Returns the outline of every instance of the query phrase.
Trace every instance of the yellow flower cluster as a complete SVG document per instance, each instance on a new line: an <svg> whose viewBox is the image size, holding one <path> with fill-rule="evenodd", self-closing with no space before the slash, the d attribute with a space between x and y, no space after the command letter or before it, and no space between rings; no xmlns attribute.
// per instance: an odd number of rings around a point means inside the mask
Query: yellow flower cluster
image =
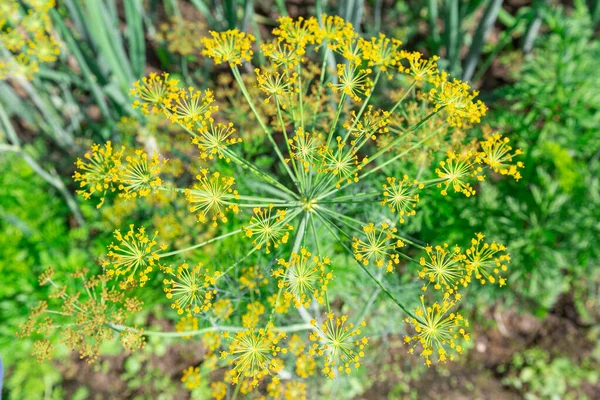
<svg viewBox="0 0 600 400"><path fill-rule="evenodd" d="M111 243L108 247L107 260L103 261L103 266L108 268L107 275L111 277L117 277L127 275L126 280L127 284L135 285L135 281L139 280L139 286L143 286L149 279L148 275L157 263L160 257L156 251L158 249L166 250L166 245L158 245L156 238L159 232L155 232L152 238L147 235L145 230L142 226L136 230L133 224L131 224L128 231L123 235L119 229L115 230L114 235L116 242ZM137 271L138 277L135 276Z"/></svg>
<svg viewBox="0 0 600 400"><path fill-rule="evenodd" d="M251 61L253 53L252 48L252 42L256 40L253 35L242 32L236 29L223 32L218 32L210 31L211 38L203 38L201 41L204 46L202 54L214 60L218 64L224 62L228 63L232 66L241 64L245 61Z"/></svg>
<svg viewBox="0 0 600 400"><path fill-rule="evenodd" d="M198 220L203 223L210 219L213 226L217 226L219 221L224 223L228 221L225 212L230 210L236 213L240 211L237 205L230 202L239 196L237 191L232 188L236 180L232 177L221 176L219 172L210 173L207 169L203 169L196 177L199 182L190 189L185 189L185 194L190 204L189 210L192 212L197 212Z"/></svg>
<svg viewBox="0 0 600 400"><path fill-rule="evenodd" d="M162 180L159 176L165 163L156 153L148 160L148 154L141 150L135 150L133 154L126 157L124 164L122 158L126 150L124 146L117 150L113 149L112 144L109 140L103 147L97 144L92 145L90 152L85 154L85 160L77 159L75 164L78 169L73 176L74 181L79 183L81 189L76 192L88 200L96 193L102 193L97 208L101 208L104 203L107 192L119 191L119 196L129 199L147 196L162 184Z"/></svg>
<svg viewBox="0 0 600 400"><path fill-rule="evenodd" d="M431 365L431 358L435 353L440 362L444 362L448 360L453 360L456 354L462 353L463 348L459 343L460 340L470 341L469 335L465 330L469 325L468 321L459 314L451 311L455 303L444 301L442 304L434 303L430 306L425 305L424 296L421 296L421 307L414 310L416 318L407 317L405 321L413 325L417 334L410 336L405 336L404 341L411 346L409 352L412 354L417 346L420 345L421 356L424 357L426 365Z"/></svg>
<svg viewBox="0 0 600 400"><path fill-rule="evenodd" d="M241 377L250 381L251 386L256 387L261 379L268 375L271 367L278 370L275 357L280 353L287 354L287 349L279 345L280 341L286 337L285 333L275 331L273 326L270 322L265 328L256 329L252 328L237 333L231 343L228 350L221 353L221 358L226 359L233 367L230 371L233 383L239 383Z"/></svg>
<svg viewBox="0 0 600 400"><path fill-rule="evenodd" d="M506 251L506 246L493 242L489 244L483 241L485 237L482 233L477 233L470 248L466 250L466 258L467 270L472 274L483 284L487 282L494 284L497 281L500 287L506 285L506 279L499 274L506 272L508 268L507 265L510 261L510 256Z"/></svg>
<svg viewBox="0 0 600 400"><path fill-rule="evenodd" d="M366 239L354 238L352 246L356 260L367 266L371 261L379 268L386 267L386 272L392 272L395 265L399 264L400 260L400 256L395 251L400 248L404 247L404 243L397 235L397 228L391 227L386 223L381 223L380 227L376 227L372 222L362 228Z"/></svg>
<svg viewBox="0 0 600 400"><path fill-rule="evenodd" d="M49 12L55 5L55 0L24 0L26 8L22 8L18 0L5 0L0 3L0 46L9 51L8 56L0 59L0 80L9 77L15 77L30 79L39 71L39 64L54 62L60 53L60 45L53 33L53 28Z"/></svg>
<svg viewBox="0 0 600 400"><path fill-rule="evenodd" d="M311 322L317 329L310 334L310 339L313 343L308 353L312 356L324 356L325 360L324 367L322 371L324 375L330 378L335 378L336 374L342 372L350 374L352 368L357 369L361 366L360 362L364 355L364 348L369 343L366 337L360 337L362 328L367 325L363 320L356 328L353 323L348 323L346 315L336 316L332 313L328 313L325 321L319 326L315 320Z"/></svg>
<svg viewBox="0 0 600 400"><path fill-rule="evenodd" d="M331 264L330 259L326 257L313 256L306 248L301 248L299 255L293 251L289 261L279 258L278 263L281 267L273 271L272 275L278 279L278 287L282 289L285 297L292 300L297 308L302 306L309 307L313 297L322 305L325 301L325 293L329 282L333 277L332 273L326 271L326 267Z"/></svg>
<svg viewBox="0 0 600 400"><path fill-rule="evenodd" d="M419 184L417 180L409 180L408 175L404 175L402 179L397 181L395 177L387 177L387 184L383 184L383 195L384 199L381 203L381 205L387 205L392 212L397 212L399 217L399 222L404 224L405 220L404 217L414 216L416 213L416 206L420 200L419 195L417 191L424 188L423 184Z"/></svg>
<svg viewBox="0 0 600 400"><path fill-rule="evenodd" d="M170 277L163 280L165 286L164 290L168 299L173 301L171 307L176 310L179 315L186 313L190 316L209 310L213 302L217 292L215 287L217 279L222 275L219 271L211 273L205 269L201 262L190 268L187 263L182 263L175 269L169 266L164 268L164 272Z"/></svg>
<svg viewBox="0 0 600 400"><path fill-rule="evenodd" d="M287 214L286 210L277 209L274 216L272 215L273 205L269 205L269 208L253 208L254 214L251 218L250 225L244 228L245 233L247 238L253 238L252 244L254 244L257 249L261 249L264 245L266 254L270 254L272 248L277 249L280 244L284 244L288 242L290 233L293 229L293 226L288 224L286 216Z"/></svg>

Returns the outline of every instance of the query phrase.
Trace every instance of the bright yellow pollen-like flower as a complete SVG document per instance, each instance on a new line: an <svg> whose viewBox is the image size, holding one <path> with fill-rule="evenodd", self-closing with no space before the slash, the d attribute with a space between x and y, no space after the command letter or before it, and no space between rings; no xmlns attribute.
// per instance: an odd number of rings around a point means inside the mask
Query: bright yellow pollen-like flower
<svg viewBox="0 0 600 400"><path fill-rule="evenodd" d="M136 97L140 100L135 100L133 104L133 108L142 108L142 111L146 114L152 113L155 114L162 110L169 109L172 103L178 96L177 80L169 78L169 74L165 72L160 75L152 72L148 77L144 77L139 81L135 82L130 92L131 95ZM167 115L171 115L168 111Z"/></svg>
<svg viewBox="0 0 600 400"><path fill-rule="evenodd" d="M278 209L274 215L272 215L273 204L267 208L253 208L254 214L250 221L250 225L244 228L245 233L248 238L254 238L252 242L255 245L256 249L260 249L264 246L267 254L270 254L271 247L278 248L281 243L287 243L290 233L294 228L286 222L286 210L282 210Z"/></svg>
<svg viewBox="0 0 600 400"><path fill-rule="evenodd" d="M486 106L479 100L473 103L473 99L479 94L475 91L471 92L468 84L457 79L449 80L449 76L445 71L440 74L432 75L429 81L435 86L428 92L428 100L434 104L434 110L437 111L443 108L447 116L447 120L450 125L459 128L463 126L465 122L472 123L479 123L481 118L486 114L487 110Z"/></svg>
<svg viewBox="0 0 600 400"><path fill-rule="evenodd" d="M503 137L499 134L493 134L486 140L480 143L482 149L482 153L481 157L484 163L488 165L494 171L503 175L511 176L518 181L521 177L519 169L523 168L524 164L520 161L513 163L513 157L523 154L521 150L517 149L511 154L512 148L509 144L510 140L509 138Z"/></svg>
<svg viewBox="0 0 600 400"><path fill-rule="evenodd" d="M478 165L479 161L477 157L471 152L462 153L458 154L454 152L449 152L446 160L440 162L440 167L435 170L442 182L437 185L440 189L443 185L445 187L441 190L442 195L447 195L448 188L452 187L456 193L460 192L469 197L476 194L475 190L467 180L476 179L480 181L484 181L484 175L482 175L482 168Z"/></svg>
<svg viewBox="0 0 600 400"><path fill-rule="evenodd" d="M471 340L465 328L469 326L468 321L459 314L450 311L455 303L451 302L444 302L443 304L435 303L431 306L425 306L424 296L420 296L421 300L421 307L414 310L416 318L408 317L404 320L413 325L417 334L410 336L406 336L403 341L410 346L409 353L413 353L416 347L420 347L420 355L424 357L426 366L432 365L430 357L436 352L439 362L446 362L448 359L453 360L456 354L461 354L463 349L459 342L460 339L467 341Z"/></svg>
<svg viewBox="0 0 600 400"><path fill-rule="evenodd" d="M314 342L309 351L309 355L314 356L324 356L324 366L322 370L323 374L330 378L334 378L337 373L345 372L346 374L350 374L352 368L357 369L361 366L360 360L364 357L364 348L369 343L366 337L360 337L362 328L367 325L363 320L356 328L353 323L347 323L347 316L336 317L333 313L328 313L324 322L319 326L314 319L311 323L318 329L310 333L309 339Z"/></svg>
<svg viewBox="0 0 600 400"><path fill-rule="evenodd" d="M212 91L209 89L203 92L190 87L187 90L181 89L174 91L171 97L171 102L168 106L167 115L173 122L184 125L187 129L192 130L196 127L203 129L208 123L212 121L211 115L219 109L214 105L215 99Z"/></svg>
<svg viewBox="0 0 600 400"><path fill-rule="evenodd" d="M400 61L401 55L402 54L399 49L402 44L401 40L387 38L384 34L380 34L377 38L373 37L370 41L366 41L366 40L359 42L361 47L363 57L367 62L370 67L375 67L384 72L388 71L388 68L396 68ZM387 75L391 77L391 72Z"/></svg>
<svg viewBox="0 0 600 400"><path fill-rule="evenodd" d="M319 152L323 145L323 134L314 132L306 132L299 126L293 138L288 140L291 150L291 156L303 166L305 172L309 172L310 169L315 167L319 159Z"/></svg>
<svg viewBox="0 0 600 400"><path fill-rule="evenodd" d="M102 194L100 201L96 208L101 208L105 200L105 196L108 191L114 192L117 188L118 184L121 180L121 161L124 147L117 151L114 150L110 141L103 146L96 144L92 145L90 152L85 154L85 161L78 158L75 164L78 169L74 173L73 178L75 182L79 182L81 189L76 192L83 196L87 201L94 193L98 192Z"/></svg>
<svg viewBox="0 0 600 400"><path fill-rule="evenodd" d="M213 226L217 226L219 221L224 223L228 221L225 215L225 211L231 210L236 213L239 212L239 207L229 201L238 198L238 192L232 188L235 182L234 177L226 177L217 172L210 174L207 169L203 169L200 174L195 177L200 182L191 189L186 189L185 193L187 199L190 204L189 208L191 212L197 212L198 219L201 223L205 223L210 217Z"/></svg>
<svg viewBox="0 0 600 400"><path fill-rule="evenodd" d="M367 266L372 261L378 268L386 267L386 272L392 272L395 265L399 264L400 256L395 251L404 246L404 242L396 237L397 229L391 227L386 223L382 223L378 229L374 223L370 223L362 228L367 239L354 238L352 246L356 260Z"/></svg>
<svg viewBox="0 0 600 400"><path fill-rule="evenodd" d="M464 262L466 256L460 253L460 248L456 247L450 250L447 243L442 246L426 247L427 259L424 257L420 257L420 264L423 268L419 273L419 277L426 280L427 284L422 288L425 290L431 285L437 290L444 290L444 299L448 299L453 294L458 301L461 297L458 291L459 286L466 287L470 281Z"/></svg>
<svg viewBox="0 0 600 400"><path fill-rule="evenodd" d="M218 32L210 31L212 38L203 38L202 42L205 47L201 54L212 58L216 65L225 62L231 66L240 65L245 61L251 61L253 53L251 48L255 38L253 35L234 29L223 32Z"/></svg>
<svg viewBox="0 0 600 400"><path fill-rule="evenodd" d="M404 175L402 180L397 180L393 177L388 177L387 180L388 183L383 185L383 195L384 199L381 203L381 205L388 205L388 206L392 212L397 212L399 216L399 222L404 224L405 220L404 217L414 216L417 213L415 209L420 199L417 191L424 187L415 180L409 180L408 175Z"/></svg>
<svg viewBox="0 0 600 400"><path fill-rule="evenodd" d="M278 263L281 267L273 271L273 276L279 279L278 284L279 288L283 290L284 297L291 299L297 308L309 306L313 296L322 305L325 300L325 293L329 282L333 277L332 273L326 271L326 267L330 264L330 259L326 257L313 256L306 248L301 248L300 254L293 252L288 262L284 259L279 259Z"/></svg>
<svg viewBox="0 0 600 400"><path fill-rule="evenodd" d="M439 74L437 63L439 56L433 56L428 59L422 58L422 54L419 52L406 52L403 54L403 58L408 63L407 67L401 64L399 67L399 71L412 77L419 87L425 82L432 80L434 76Z"/></svg>
<svg viewBox="0 0 600 400"><path fill-rule="evenodd" d="M187 389L194 389L200 386L201 382L201 377L199 367L190 366L190 367L183 371L183 375L181 379Z"/></svg>
<svg viewBox="0 0 600 400"><path fill-rule="evenodd" d="M279 342L287 336L282 332L276 332L273 325L270 323L264 328L257 329L251 328L237 333L234 338L228 350L221 353L221 358L226 358L233 367L229 372L232 378L232 383L237 384L239 383L240 378L249 378L251 386L256 387L261 379L269 374L269 368L273 366L275 356L280 353L287 353L287 349L280 347Z"/></svg>
<svg viewBox="0 0 600 400"><path fill-rule="evenodd" d="M466 250L466 263L469 273L474 274L475 278L482 284L488 282L493 284L498 283L500 287L506 285L506 279L500 275L508 270L507 264L510 263L510 256L506 251L506 247L493 241L490 245L484 241L485 236L481 233L477 233L475 238L472 239L472 244L470 248Z"/></svg>
<svg viewBox="0 0 600 400"><path fill-rule="evenodd" d="M220 159L225 159L228 163L231 159L227 153L227 147L241 142L243 139L236 137L232 137L236 131L232 123L227 124L227 125L219 123L216 124L212 123L207 127L199 131L199 135L193 138L192 143L197 145L200 151L200 155L202 159L214 159L215 155Z"/></svg>
<svg viewBox="0 0 600 400"><path fill-rule="evenodd" d="M212 273L203 268L202 262L191 268L186 262L178 266L175 270L171 267L164 268L164 272L169 276L162 281L165 286L164 290L168 299L173 301L171 307L176 310L179 315L186 313L190 315L198 314L209 310L217 292L215 285L221 273L217 271Z"/></svg>
<svg viewBox="0 0 600 400"><path fill-rule="evenodd" d="M353 63L349 63L345 64L337 64L337 71L339 82L338 84L329 83L329 86L344 93L355 101L360 103L361 99L361 96L367 96L370 94L373 83L369 76L373 71L369 68L360 68L360 66Z"/></svg>
<svg viewBox="0 0 600 400"><path fill-rule="evenodd" d="M145 230L142 226L135 231L133 223L126 234L122 235L120 230L115 230L114 235L116 242L111 243L108 247L108 260L104 261L104 266L109 268L107 272L109 276L117 276L127 275L126 283L133 284L135 279L139 280L139 285L143 286L149 279L148 275L160 258L155 249L157 246L164 250L167 246L159 246L155 239L159 232L155 232L152 238L147 235ZM134 277L137 271L138 277Z"/></svg>
<svg viewBox="0 0 600 400"><path fill-rule="evenodd" d="M136 150L134 156L127 156L125 164L120 176L122 182L119 186L119 190L123 191L119 195L126 198L136 198L137 196L144 197L150 195L148 194L162 184L162 180L159 176L164 162L161 162L156 152L149 161L148 156L143 150Z"/></svg>

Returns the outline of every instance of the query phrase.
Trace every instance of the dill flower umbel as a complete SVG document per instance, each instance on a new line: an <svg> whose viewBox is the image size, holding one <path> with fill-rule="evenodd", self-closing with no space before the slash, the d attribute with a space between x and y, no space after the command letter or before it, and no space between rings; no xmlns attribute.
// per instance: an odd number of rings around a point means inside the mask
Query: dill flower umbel
<svg viewBox="0 0 600 400"><path fill-rule="evenodd" d="M273 270L273 276L279 279L278 284L279 288L284 290L284 297L291 298L297 308L303 306L308 308L313 296L320 304L324 304L324 296L329 282L333 277L332 272L326 272L326 268L331 264L330 259L326 257L313 256L306 248L301 248L300 253L292 253L289 262L284 259L279 259L277 264L283 267Z"/></svg>
<svg viewBox="0 0 600 400"><path fill-rule="evenodd" d="M119 195L126 198L135 198L138 196L143 197L147 196L155 189L162 184L162 180L159 176L163 164L156 153L148 161L148 154L141 150L136 150L134 156L127 156L123 171L120 172L120 179L122 182L119 186L119 190L123 191Z"/></svg>
<svg viewBox="0 0 600 400"><path fill-rule="evenodd" d="M216 124L212 123L209 126L201 130L199 135L193 138L192 142L198 146L201 158L211 160L216 156L220 159L225 159L228 163L230 159L226 152L227 146L233 145L242 141L241 138L232 137L236 130L231 122L227 125L219 123Z"/></svg>
<svg viewBox="0 0 600 400"><path fill-rule="evenodd" d="M314 319L311 323L318 329L310 334L309 338L313 342L309 354L313 356L324 356L324 366L322 370L323 374L333 379L338 372L343 372L350 374L352 368L357 369L360 367L360 361L364 356L364 349L368 342L368 338L364 337L360 337L362 328L367 324L363 321L357 326L347 321L348 317L344 315L336 317L333 313L328 313L324 322L319 326Z"/></svg>
<svg viewBox="0 0 600 400"><path fill-rule="evenodd" d="M372 261L378 268L386 267L386 272L392 272L395 264L399 264L400 257L394 250L404 247L404 243L396 237L397 229L389 226L387 223L382 223L378 229L374 223L370 223L362 228L366 238L366 240L354 237L352 246L356 260L367 266Z"/></svg>
<svg viewBox="0 0 600 400"><path fill-rule="evenodd" d="M189 210L192 212L197 212L198 220L203 223L210 219L214 227L218 226L219 221L224 223L228 221L225 212L230 210L235 213L239 211L235 203L230 202L238 197L238 192L232 188L236 180L232 177L221 176L219 172L210 173L207 169L202 169L200 173L195 178L200 182L191 189L186 189L185 194L190 205Z"/></svg>
<svg viewBox="0 0 600 400"><path fill-rule="evenodd" d="M483 162L489 166L494 171L503 175L511 176L518 181L521 177L519 170L524 167L524 164L520 161L513 163L513 158L522 154L522 150L516 149L511 155L512 147L509 145L510 139L502 136L496 133L491 135L488 139L480 143L482 150L482 154Z"/></svg>
<svg viewBox="0 0 600 400"><path fill-rule="evenodd" d="M99 209L104 203L107 191L115 192L121 179L121 163L124 147L117 151L114 150L110 141L103 146L96 144L92 145L90 152L85 154L85 161L81 159L77 159L76 164L78 170L74 172L73 178L75 182L78 182L81 189L76 192L81 195L87 200L96 192L101 193L100 201L97 206Z"/></svg>
<svg viewBox="0 0 600 400"><path fill-rule="evenodd" d="M508 270L507 264L510 263L510 256L506 251L506 247L493 241L490 245L484 241L485 236L481 233L477 233L475 238L472 239L471 247L466 250L466 263L468 271L482 284L488 282L493 284L497 281L500 287L506 285L506 279L500 275Z"/></svg>
<svg viewBox="0 0 600 400"><path fill-rule="evenodd" d="M442 195L447 195L448 188L452 187L456 193L462 193L467 197L477 194L469 181L475 179L481 181L485 178L482 174L482 168L478 164L477 156L471 152L457 154L454 152L449 152L447 156L446 160L440 162L440 167L435 170L441 181L437 186L444 187L441 191Z"/></svg>
<svg viewBox="0 0 600 400"><path fill-rule="evenodd" d="M171 277L162 280L165 286L164 290L167 298L173 301L171 307L176 310L179 315L183 314L184 312L188 315L197 314L203 311L208 311L211 306L217 292L215 285L221 273L217 271L213 273L209 273L200 262L192 268L186 262L178 266L175 270L171 267L164 268L164 272Z"/></svg>
<svg viewBox="0 0 600 400"><path fill-rule="evenodd" d="M172 102L177 96L177 80L170 78L168 73L165 72L160 75L152 73L147 77L143 77L141 81L135 82L130 92L131 95L136 97L141 100L136 100L132 103L134 108L141 108L145 114L156 113L163 108L170 108Z"/></svg>
<svg viewBox="0 0 600 400"><path fill-rule="evenodd" d="M213 59L216 64L227 62L231 66L240 65L244 61L251 61L253 53L251 46L255 40L254 36L234 29L223 32L218 32L210 31L211 38L204 38L201 40L204 47L201 54Z"/></svg>
<svg viewBox="0 0 600 400"><path fill-rule="evenodd" d="M399 217L399 222L404 224L405 220L404 217L414 216L416 213L416 206L420 199L417 190L423 188L423 184L419 184L417 180L409 180L408 175L404 175L401 181L393 177L387 177L387 184L383 184L383 195L384 199L381 203L381 205L387 205L392 212L397 212Z"/></svg>
<svg viewBox="0 0 600 400"><path fill-rule="evenodd" d="M201 377L199 367L190 366L190 367L183 371L183 375L181 381L187 389L193 389L199 387L201 383Z"/></svg>
<svg viewBox="0 0 600 400"><path fill-rule="evenodd" d="M276 332L273 325L270 323L264 328L257 329L251 328L237 333L231 343L228 350L221 353L221 358L226 358L229 364L233 366L229 373L234 384L240 384L240 379L248 379L253 387L257 386L260 380L269 374L269 368L273 366L275 361L275 357L280 353L286 354L288 350L280 346L279 342L287 336L282 332Z"/></svg>
<svg viewBox="0 0 600 400"><path fill-rule="evenodd" d="M450 311L454 304L453 302L434 303L430 306L425 306L424 296L421 296L421 307L416 309L414 313L416 317L408 317L404 320L414 326L416 334L412 336L406 336L403 341L412 347L408 351L412 354L418 345L420 348L420 354L425 360L426 365L431 365L431 357L435 354L440 362L446 362L448 359L453 360L456 354L462 353L463 347L459 344L461 339L465 341L470 341L469 335L465 329L469 326L468 321L459 314Z"/></svg>
<svg viewBox="0 0 600 400"><path fill-rule="evenodd" d="M116 242L111 243L108 247L107 260L104 261L103 265L110 268L107 270L108 276L115 276L117 277L127 275L126 281L131 284L137 279L142 287L149 279L148 275L153 269L160 257L156 252L157 248L166 249L166 246L159 246L156 240L157 231L151 239L146 233L146 231L142 226L135 231L133 223L131 224L128 231L124 236L119 229L115 230L114 235ZM137 271L138 277L135 276Z"/></svg>
<svg viewBox="0 0 600 400"><path fill-rule="evenodd" d="M276 249L279 245L288 241L290 233L293 229L293 226L289 225L286 217L287 211L279 209L272 215L273 206L272 204L267 208L253 208L254 214L250 221L250 225L244 229L245 233L248 238L253 238L252 244L254 244L257 249L261 249L264 245L266 254L270 254L272 247Z"/></svg>
<svg viewBox="0 0 600 400"><path fill-rule="evenodd" d="M419 277L426 280L427 284L423 287L424 291L431 283L436 290L444 290L444 295L446 299L453 294L459 299L458 286L466 286L470 280L468 276L464 263L466 257L460 252L460 248L456 247L450 250L447 243L442 246L427 246L425 249L427 254L427 258L421 257L419 263L423 267L419 273Z"/></svg>

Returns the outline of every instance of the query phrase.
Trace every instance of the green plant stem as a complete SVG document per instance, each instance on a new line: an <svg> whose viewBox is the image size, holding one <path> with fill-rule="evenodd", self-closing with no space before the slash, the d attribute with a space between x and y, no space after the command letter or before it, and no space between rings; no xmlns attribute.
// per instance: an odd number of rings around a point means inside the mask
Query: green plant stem
<svg viewBox="0 0 600 400"><path fill-rule="evenodd" d="M211 332L220 332L224 331L233 332L239 332L247 330L247 328L234 326L214 326L196 330L176 332L148 331L136 329L128 326L116 324L108 323L107 326L118 332L130 331L148 336L171 338L175 338L191 336L196 336ZM311 324L296 324L282 327L273 327L274 330L287 333L315 329Z"/></svg>
<svg viewBox="0 0 600 400"><path fill-rule="evenodd" d="M279 148L272 135L271 129L267 127L254 105L254 103L251 98L244 83L238 68L234 65L231 69L236 80L249 106L253 112L257 120L263 129L267 136L284 167L286 171L299 190L300 188L296 178L286 162Z"/></svg>
<svg viewBox="0 0 600 400"><path fill-rule="evenodd" d="M230 232L226 234L221 235L200 243L181 249L166 253L158 254L158 257L163 258L179 254L199 248L209 244L220 240L237 234L243 232L241 228Z"/></svg>

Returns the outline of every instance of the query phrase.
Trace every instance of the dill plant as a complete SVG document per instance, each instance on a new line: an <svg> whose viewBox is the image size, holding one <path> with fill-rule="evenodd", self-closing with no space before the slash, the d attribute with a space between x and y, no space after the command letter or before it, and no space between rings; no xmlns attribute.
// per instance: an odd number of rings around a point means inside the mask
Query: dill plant
<svg viewBox="0 0 600 400"><path fill-rule="evenodd" d="M161 233L131 226L126 234L116 231L97 278L86 279L87 269L76 274L84 280L86 293L72 296L47 273L41 281L54 285L64 302L61 310L51 310L46 303L37 307L23 330L26 335L51 329L53 321L43 315L77 318L75 324L87 324L83 335L73 329L64 343L92 361L98 354L98 344L108 339L107 329L121 332L121 341L129 350L143 345L145 336L200 337L208 353L202 370L228 369L220 381L211 382L213 397L222 398L229 392L248 394L264 382L269 396L301 398L306 395L306 380L318 370L329 379L358 370L368 350L367 316L347 315L334 306L327 287L336 279L333 244L354 257L355 265L398 306L397 319L412 324L413 333L404 337L409 352L418 352L428 366L434 360L451 361L469 339L468 322L457 310L469 284L505 284L504 274L511 259L502 244L486 242L484 234L476 234L471 243L425 245L403 233L403 223L419 212L419 201L432 189L447 195L472 196L488 170L519 180L522 166L508 140L494 135L483 140L464 143L464 132L486 115L486 107L468 85L437 69L437 59L403 49L401 41L381 35L366 40L359 36L351 24L336 16L302 19L280 18L272 39L257 46L252 35L236 30L214 32L203 40L203 55L228 66L233 78L229 81L245 100L251 116L245 123L259 128L258 138L267 144L275 162L269 169L258 165L256 154L244 149L244 130L222 117L212 90L185 88L167 73L152 74L133 85L134 105L148 115L162 116L186 131L203 164L192 181L161 179L162 170L173 160L108 143L95 145L78 164L74 177L85 199L99 198L99 208L111 192L130 200L169 192L187 200L189 209L213 236L191 246L170 251L161 242ZM125 325L126 317L142 307L134 295L162 274L165 294L181 318L176 332L153 332ZM183 256L217 242L226 242L237 237L245 239L244 255L227 267L217 260L206 264L177 263ZM419 307L412 309L386 286L386 274L408 273L423 281ZM435 151L443 160L417 176L389 176L389 165L410 157L428 156ZM259 294L262 288L272 288L266 301L249 301L238 325L226 324L234 319L236 289ZM201 383L200 369L189 367L182 380L188 389ZM53 344L43 340L36 346L36 356L45 359ZM267 63L257 68L249 67L255 51L260 51ZM294 371L284 382L282 370Z"/></svg>

